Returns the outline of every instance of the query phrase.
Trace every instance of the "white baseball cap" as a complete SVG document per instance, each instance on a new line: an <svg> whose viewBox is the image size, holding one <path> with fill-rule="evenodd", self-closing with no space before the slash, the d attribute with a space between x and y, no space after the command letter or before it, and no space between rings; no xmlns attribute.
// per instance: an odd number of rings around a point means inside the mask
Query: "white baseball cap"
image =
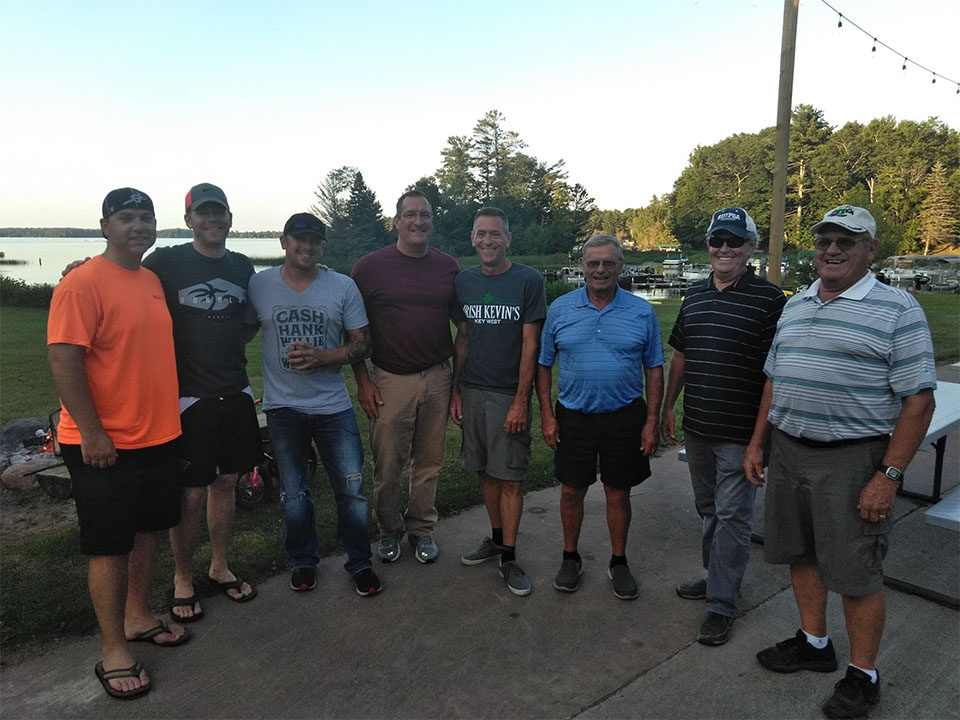
<svg viewBox="0 0 960 720"><path fill-rule="evenodd" d="M815 234L828 225L836 225L856 233L868 233L871 238L875 238L877 230L875 220L869 211L861 207L846 205L841 205L827 212L822 221L812 226L810 230Z"/></svg>

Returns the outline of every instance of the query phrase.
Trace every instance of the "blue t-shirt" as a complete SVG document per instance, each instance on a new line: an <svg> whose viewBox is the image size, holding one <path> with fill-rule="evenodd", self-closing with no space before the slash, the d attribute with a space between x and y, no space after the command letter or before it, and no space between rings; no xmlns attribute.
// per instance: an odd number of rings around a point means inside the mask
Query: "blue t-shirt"
<svg viewBox="0 0 960 720"><path fill-rule="evenodd" d="M621 409L643 395L643 369L662 366L664 362L660 332L656 314L648 302L618 287L612 302L600 310L590 302L585 287L561 296L550 306L543 331L539 364L552 367L559 352L559 402L566 408L587 413L605 413Z"/></svg>
<svg viewBox="0 0 960 720"><path fill-rule="evenodd" d="M333 271L320 269L311 286L298 294L283 281L278 267L265 270L253 276L249 284L249 297L263 332L264 410L286 407L308 414L334 414L352 407L340 368L300 371L290 368L287 352L292 341L302 341L326 350L342 347L342 332L364 328L368 322L361 296L353 279Z"/></svg>

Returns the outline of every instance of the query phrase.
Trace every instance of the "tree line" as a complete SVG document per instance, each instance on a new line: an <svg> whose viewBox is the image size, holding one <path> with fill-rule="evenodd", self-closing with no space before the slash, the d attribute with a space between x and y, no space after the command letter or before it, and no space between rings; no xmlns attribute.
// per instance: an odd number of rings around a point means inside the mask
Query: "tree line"
<svg viewBox="0 0 960 720"><path fill-rule="evenodd" d="M934 117L921 122L896 120L888 116L864 124L849 122L839 129L830 126L821 111L809 105L799 105L792 113L786 199L785 244L787 248L812 248L809 227L836 205L849 204L867 207L877 220L883 255L957 251L960 228L960 134ZM643 249L673 238L686 248L702 247L704 233L714 210L727 206L744 206L756 221L762 240L769 236L774 157L775 127L766 128L757 133L733 135L711 146L696 147L671 192L639 210L598 212L599 228L617 234Z"/></svg>
<svg viewBox="0 0 960 720"><path fill-rule="evenodd" d="M419 178L406 188L422 192L429 200L434 212L432 245L456 256L471 255L470 236L474 214L481 206L494 205L504 210L510 221L512 237L511 251L516 254L546 254L570 251L574 244L587 233L590 217L596 208L593 199L582 185L570 182L563 159L550 162L540 160L524 151L526 144L517 133L506 129L504 114L492 109L478 120L470 134L450 136L441 154L441 164L432 175ZM391 242L393 207L387 210L388 219L357 168L346 166L331 170L315 190L316 202L310 209L330 227L328 253L356 257Z"/></svg>
<svg viewBox="0 0 960 720"><path fill-rule="evenodd" d="M617 236L626 246L640 250L680 246L686 250L700 249L713 212L724 206L744 206L756 220L764 248L769 232L773 175L775 127L731 136L713 145L696 147L670 193L653 197L646 206L621 210L599 210L584 186L569 179L563 160L542 161L525 152L526 143L505 125L506 117L493 109L477 121L469 135L449 136L437 171L407 186L425 193L435 211L433 245L456 256L471 255L469 238L474 211L485 204L501 207L510 217L514 254L570 253L591 234L603 232ZM879 118L865 124L849 122L839 129L832 127L818 108L799 104L792 114L784 243L788 249L813 247L809 229L830 208L846 203L868 207L877 219L883 255L957 250L960 228L960 134L934 117L921 122ZM356 257L391 242L393 207L385 213L357 167L347 166L333 169L315 189L316 203L310 208L330 226L329 254Z"/></svg>

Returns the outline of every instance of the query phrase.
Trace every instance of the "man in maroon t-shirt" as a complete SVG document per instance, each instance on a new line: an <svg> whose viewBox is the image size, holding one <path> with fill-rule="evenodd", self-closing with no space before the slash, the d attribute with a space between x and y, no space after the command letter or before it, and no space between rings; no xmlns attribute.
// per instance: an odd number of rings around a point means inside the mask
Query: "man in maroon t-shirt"
<svg viewBox="0 0 960 720"><path fill-rule="evenodd" d="M419 562L433 563L439 552L432 535L438 516L435 506L436 482L444 461L446 428L451 386L450 358L454 349L449 326L455 301L454 280L460 267L454 258L428 246L432 228L432 209L424 194L412 190L399 197L395 222L398 233L397 243L366 255L355 264L352 275L365 301L372 339L372 372L363 361L354 365L360 403L370 421L370 441L374 465L374 507L380 534L377 556L384 562L395 562L401 555L400 541L406 530ZM408 507L404 515L402 508L401 472L411 456L413 465L410 480Z"/></svg>

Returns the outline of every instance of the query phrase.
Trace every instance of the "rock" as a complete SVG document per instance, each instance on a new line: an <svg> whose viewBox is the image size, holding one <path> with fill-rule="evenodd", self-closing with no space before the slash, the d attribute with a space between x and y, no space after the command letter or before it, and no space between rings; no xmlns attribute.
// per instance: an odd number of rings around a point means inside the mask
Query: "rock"
<svg viewBox="0 0 960 720"><path fill-rule="evenodd" d="M49 420L44 418L20 418L9 421L0 430L0 447L11 449L37 436L37 431L47 432L49 428Z"/></svg>
<svg viewBox="0 0 960 720"><path fill-rule="evenodd" d="M0 474L0 482L5 487L20 490L27 490L33 488L36 483L36 478L32 474L49 467L62 464L61 459L51 454L26 462L12 465Z"/></svg>

